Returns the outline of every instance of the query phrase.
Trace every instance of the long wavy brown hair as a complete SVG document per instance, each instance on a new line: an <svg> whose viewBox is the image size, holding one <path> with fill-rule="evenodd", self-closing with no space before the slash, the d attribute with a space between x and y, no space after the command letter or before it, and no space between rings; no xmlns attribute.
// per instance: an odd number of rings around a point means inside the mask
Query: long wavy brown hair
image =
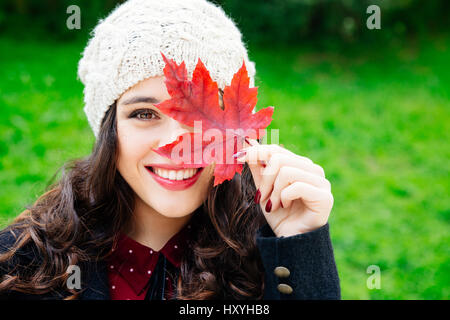
<svg viewBox="0 0 450 320"><path fill-rule="evenodd" d="M66 282L70 275L66 272L69 266L106 259L117 242L119 234L126 229L134 208L135 194L116 168L117 152L116 104L112 104L105 116L92 152L88 157L67 162L51 179L47 191L13 221L3 232L15 232L17 240L14 245L0 256L0 264L11 262L20 251L31 246L38 254L40 261L25 268L18 266L0 279L0 293L15 292L30 294L45 294L50 292L69 291L68 299L77 299L81 291L67 289ZM185 254L180 267L175 298L196 300L217 299L262 299L264 288L264 276L263 267L256 243L256 232L264 223L264 217L259 206L254 204L255 185L249 169L245 163L242 173L215 187L211 186L205 201L192 217L191 223L195 231L189 245L192 254ZM61 178L55 183L55 177L61 170Z"/></svg>

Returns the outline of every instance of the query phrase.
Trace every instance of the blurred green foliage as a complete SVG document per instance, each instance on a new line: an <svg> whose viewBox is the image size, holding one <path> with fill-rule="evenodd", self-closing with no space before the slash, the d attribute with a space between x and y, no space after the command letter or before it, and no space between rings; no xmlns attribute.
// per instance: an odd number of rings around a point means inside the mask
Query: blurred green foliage
<svg viewBox="0 0 450 320"><path fill-rule="evenodd" d="M262 44L277 43L291 44L296 43L302 43L306 40L318 42L338 39L342 43L350 43L356 40L375 41L383 41L398 37L421 34L434 30L449 29L448 16L450 9L450 2L442 0L423 1L417 0L398 0L394 1L378 0L271 0L267 1L253 0L219 0L215 3L220 3L229 14L233 17L248 40L253 43L257 42ZM366 20L370 14L366 14L367 7L374 4L379 6L381 10L381 25L383 32L370 31L366 27Z"/></svg>
<svg viewBox="0 0 450 320"><path fill-rule="evenodd" d="M450 41L447 33L450 2L407 0L388 1L274 0L217 0L240 26L248 45L250 58L256 62L259 107L275 106L274 120L270 128L280 128L280 143L297 154L306 156L324 167L333 188L335 203L330 219L331 231L344 299L450 299L449 203L450 115ZM118 1L60 0L3 0L0 5L0 227L4 226L42 193L52 176L67 160L88 155L95 142L82 109L82 85L76 78L77 64L90 30L116 5ZM369 4L379 4L382 11L382 30L370 31L365 28L366 9ZM66 8L73 3L81 7L82 29L77 31L66 29ZM377 264L381 269L381 290L368 290L366 268Z"/></svg>
<svg viewBox="0 0 450 320"><path fill-rule="evenodd" d="M450 64L450 41L448 37L436 37L385 47L359 46L332 52L319 52L310 46L273 48L250 46L250 56L256 63L259 92L258 108L275 105L274 121L269 128L280 128L280 143L297 154L304 155L323 166L332 185L335 203L330 219L331 231L344 299L450 299L449 201L450 117ZM82 109L82 84L76 80L76 66L85 42L62 43L38 39L27 41L0 37L0 226L4 226L42 193L50 178L65 161L90 154L94 139ZM368 265L378 265L381 269L381 290L369 290L366 285Z"/></svg>
<svg viewBox="0 0 450 320"><path fill-rule="evenodd" d="M376 0L214 0L210 1L222 6L238 25L249 43L272 44L284 44L303 43L303 41L328 42L338 39L340 43L351 43L356 40L375 41L384 41L408 35L421 35L427 32L449 30L449 22L450 2L443 0L398 0L394 1ZM123 0L104 0L100 1L84 0L3 0L0 4L0 33L7 33L22 37L41 31L43 37L49 37L64 40L86 37L100 18L104 18L117 4L124 2ZM380 5L381 11L383 33L366 29L367 7L372 4ZM68 15L65 10L71 5L79 5L81 12L82 33L65 28Z"/></svg>

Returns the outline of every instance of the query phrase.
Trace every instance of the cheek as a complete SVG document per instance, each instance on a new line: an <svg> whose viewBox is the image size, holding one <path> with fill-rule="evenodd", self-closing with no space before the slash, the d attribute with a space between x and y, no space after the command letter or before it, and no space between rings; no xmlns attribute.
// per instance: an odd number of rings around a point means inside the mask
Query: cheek
<svg viewBox="0 0 450 320"><path fill-rule="evenodd" d="M205 187L210 185L209 184L213 181L211 180L214 180L214 175L213 177L215 165L214 163L204 168L203 173L202 173L204 177L203 184L204 182Z"/></svg>
<svg viewBox="0 0 450 320"><path fill-rule="evenodd" d="M210 179L213 178L214 171L215 167L215 163L212 164L205 168L206 171L207 169L207 173Z"/></svg>
<svg viewBox="0 0 450 320"><path fill-rule="evenodd" d="M145 158L145 157L149 152L153 146L153 141L150 139L152 135L144 135L135 128L131 126L124 124L119 124L117 129L118 133L118 168L121 173L127 175L127 171L132 170L136 170L140 161Z"/></svg>

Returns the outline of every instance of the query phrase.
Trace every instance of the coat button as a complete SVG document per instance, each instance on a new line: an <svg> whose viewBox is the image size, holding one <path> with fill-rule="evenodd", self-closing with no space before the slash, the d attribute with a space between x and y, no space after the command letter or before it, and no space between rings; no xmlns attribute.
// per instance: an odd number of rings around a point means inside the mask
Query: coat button
<svg viewBox="0 0 450 320"><path fill-rule="evenodd" d="M277 287L278 291L284 294L291 294L293 291L292 287L286 284L279 284Z"/></svg>
<svg viewBox="0 0 450 320"><path fill-rule="evenodd" d="M275 275L281 278L285 278L289 276L290 275L290 271L286 267L280 266L278 268L277 266L274 270Z"/></svg>

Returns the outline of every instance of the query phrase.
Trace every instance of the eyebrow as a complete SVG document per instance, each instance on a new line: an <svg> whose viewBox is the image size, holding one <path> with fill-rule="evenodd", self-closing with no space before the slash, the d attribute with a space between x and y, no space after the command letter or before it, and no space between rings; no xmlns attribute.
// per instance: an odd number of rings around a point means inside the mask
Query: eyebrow
<svg viewBox="0 0 450 320"><path fill-rule="evenodd" d="M126 105L128 105L140 103L148 103L155 104L160 103L160 101L154 97L148 96L134 96L136 97L132 97L126 100L121 104Z"/></svg>

